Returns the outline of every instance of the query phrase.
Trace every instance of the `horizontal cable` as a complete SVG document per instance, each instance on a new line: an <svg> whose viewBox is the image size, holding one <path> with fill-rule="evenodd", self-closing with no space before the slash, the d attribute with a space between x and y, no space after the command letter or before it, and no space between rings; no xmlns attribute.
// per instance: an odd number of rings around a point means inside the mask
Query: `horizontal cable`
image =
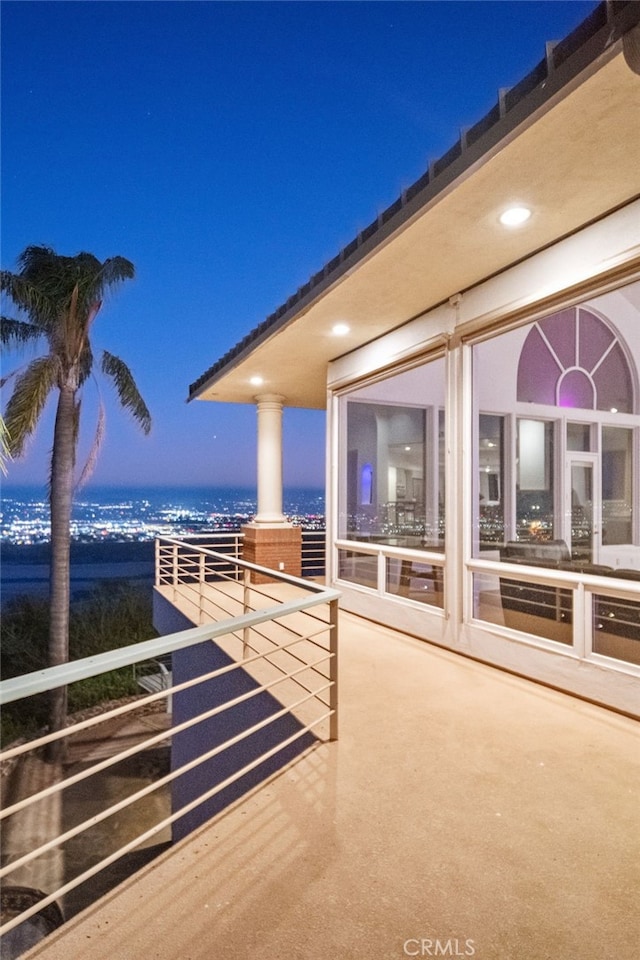
<svg viewBox="0 0 640 960"><path fill-rule="evenodd" d="M334 711L330 711L312 723L306 726L229 777L196 799L172 814L84 872L16 917L0 927L0 937L67 893L155 835L180 818L236 781L269 758L285 748L331 716Z"/></svg>
<svg viewBox="0 0 640 960"><path fill-rule="evenodd" d="M87 770L51 785L41 791L0 810L0 819L6 818L24 808L47 797L59 792L87 777L119 762L167 738L240 703L253 697L287 679L285 675L234 699L218 706L205 713L146 739L142 745L135 746L104 760ZM163 696L173 695L230 672L235 669L243 669L247 664L263 660L265 655L261 653L242 662L236 662L171 687L162 693ZM291 674L302 672L310 667L305 666ZM111 719L110 715L105 715L102 719ZM51 741L43 737L43 744ZM328 659L334 655L330 654L322 660ZM55 739L61 735L59 731Z"/></svg>
<svg viewBox="0 0 640 960"><path fill-rule="evenodd" d="M37 739L19 745L0 754L0 761L5 761L24 753L31 751L55 741L74 734L88 728L167 697L169 693L183 691L206 679L212 679L237 669L241 669L262 657L261 653L253 657L224 666L199 677L181 683L173 686L169 689L140 697L131 703L127 704L60 730L53 733L49 733ZM299 642L300 637L274 648L285 650ZM0 812L0 818L4 815Z"/></svg>
<svg viewBox="0 0 640 960"><path fill-rule="evenodd" d="M191 583L168 584L176 589L179 588L182 595L202 612L214 610L220 610L225 613L232 615L232 611L221 603L217 603L211 594L232 600L239 604L244 604L244 598L234 596L216 587L215 583L198 580ZM276 604L281 602L277 598L251 587L250 592L266 599L272 600ZM306 614L323 623L329 623L329 621L307 610ZM280 617L273 617L274 622L278 622ZM240 581L230 580L235 584L240 584ZM202 591L203 585L206 589L206 593ZM255 611L255 606L248 608Z"/></svg>
<svg viewBox="0 0 640 960"><path fill-rule="evenodd" d="M303 673L307 670L311 670L316 675L326 680L329 676L311 665L305 665L298 670L293 674L289 674L284 667L279 666L277 663L273 662L270 658L272 652L268 651L263 658L267 663L282 674L281 680L292 678L298 673ZM311 689L300 679L295 679L294 682L307 691ZM316 663L324 663L331 659L331 655L321 659ZM248 644L247 645L248 648L254 650L255 648Z"/></svg>
<svg viewBox="0 0 640 960"><path fill-rule="evenodd" d="M310 700L317 693L321 693L333 684L329 684L300 699L289 708L284 708L270 715L234 737L215 747L135 792L117 803L86 820L60 835L3 867L0 871L0 877L5 876L56 846L99 823L116 813L132 805L139 800L239 743L288 714L295 708ZM329 716L333 711L307 726L307 732ZM195 719L196 724L206 718L204 714ZM262 754L260 762L267 758L267 754ZM280 750L288 742L284 741ZM97 768L88 773L97 772Z"/></svg>
<svg viewBox="0 0 640 960"><path fill-rule="evenodd" d="M327 623L318 630L305 634L296 633L295 635L299 638L299 642L306 642L319 649L325 650L329 649L328 645L318 642L315 638L319 637L330 632L331 628L331 624ZM257 627L252 627L251 632L267 640L272 643L275 643L265 632ZM278 624L279 627L286 629L290 632L294 632L291 628L287 628L286 625Z"/></svg>
<svg viewBox="0 0 640 960"><path fill-rule="evenodd" d="M281 618L275 618L268 623L275 623L280 629L285 631L289 634L298 637L300 641L304 640L310 642L314 641L310 638L317 636L330 630L330 625L326 624L321 630L307 634L302 634L297 630L285 623L281 622ZM260 630L257 626L251 629L256 634L273 643L275 642L266 634L264 630Z"/></svg>
<svg viewBox="0 0 640 960"><path fill-rule="evenodd" d="M326 588L321 585L315 584L311 581L296 577L265 567L246 561L239 557L233 557L233 563L241 569L248 570L265 575L272 579L285 583L289 583L299 587L305 591L322 593ZM216 558L229 559L223 555L205 548L198 548L203 554ZM163 542L173 544L179 547L184 545L184 542L170 537L164 537Z"/></svg>
<svg viewBox="0 0 640 960"><path fill-rule="evenodd" d="M305 696L168 775L7 866L1 873L9 872L128 806L172 780L243 740L313 699L326 706L321 696L336 683L331 680L312 691L298 680L298 675L312 669L327 678L315 668L336 655L331 651L319 659L306 663L289 649L304 640L326 651L314 638L332 628L334 624L308 613L312 607L334 602L339 596L338 591L285 575L276 575L276 579L303 589L307 595L301 600L278 604L276 609L254 611L237 618L234 624L224 622L181 632L100 655L7 681L0 686L4 702L10 702L43 690L52 689L123 666L132 665L209 640L238 635L236 631L251 629L269 620L291 633L296 631L279 620L295 613L306 613L325 625L307 636L297 632L294 639L244 660L131 702L106 713L5 752L4 760L124 714L238 668L242 669L261 660L282 671L269 657L280 651L291 655L301 666L251 691L179 725L148 738L142 744L124 751L15 805L4 812L5 816L92 775L178 733L290 679L307 691ZM330 710L173 814L0 928L0 933L8 931L145 841L334 715L336 710ZM202 573L202 555L206 556L205 573L232 584L242 582L218 567L233 564L238 568L274 574L265 568L205 549L199 549L178 559L173 549L159 544L157 560L160 579L166 574L168 587L174 586L176 570L189 579ZM202 593L190 584L179 584L190 589L200 597ZM269 595L251 588L260 596ZM167 541L178 546L180 541Z"/></svg>
<svg viewBox="0 0 640 960"><path fill-rule="evenodd" d="M270 658L273 654L279 651L275 648L263 652L264 658L275 668L285 673L286 669L273 662ZM314 669L306 661L291 650L287 650L285 654L297 662L306 665L306 669ZM246 647L257 652L257 648L253 646L250 640L242 642ZM269 638L259 631L255 630L252 633L257 633L260 637L268 642L273 643ZM317 662L324 662L330 657L326 657ZM328 651L326 647L319 648ZM321 671L313 671L319 673Z"/></svg>
<svg viewBox="0 0 640 960"><path fill-rule="evenodd" d="M299 700L289 708L285 708L269 716L242 733L194 759L181 767L174 770L108 808L78 824L73 828L0 868L0 878L7 875L51 849L60 845L80 833L84 832L114 814L124 809L180 776L210 759L275 721L290 713L293 708L301 705L330 687L330 683ZM100 771L111 764L104 762L76 776L73 782L85 779ZM201 722L220 710L216 710L183 723L175 733ZM251 696L244 695L236 700L224 705L223 710L246 700ZM139 751L131 749L117 756L118 761ZM160 739L157 735L145 742L145 749ZM66 780L64 786L71 785ZM280 677L276 682L282 682Z"/></svg>

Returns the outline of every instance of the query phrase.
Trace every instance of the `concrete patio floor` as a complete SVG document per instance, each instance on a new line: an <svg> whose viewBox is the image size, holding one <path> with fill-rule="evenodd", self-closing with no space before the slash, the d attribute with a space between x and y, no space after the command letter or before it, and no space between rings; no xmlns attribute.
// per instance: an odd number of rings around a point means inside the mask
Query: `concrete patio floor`
<svg viewBox="0 0 640 960"><path fill-rule="evenodd" d="M638 724L627 718L342 613L340 642L340 741L317 747L271 782L159 858L74 919L27 955L34 960L258 960L397 960L409 956L473 956L479 960L637 960L640 940L640 759Z"/></svg>

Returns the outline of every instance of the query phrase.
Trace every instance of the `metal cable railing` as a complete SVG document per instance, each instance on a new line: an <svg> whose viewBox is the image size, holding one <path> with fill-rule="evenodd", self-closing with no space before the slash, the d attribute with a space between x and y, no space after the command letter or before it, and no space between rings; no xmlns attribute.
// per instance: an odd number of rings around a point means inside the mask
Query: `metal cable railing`
<svg viewBox="0 0 640 960"><path fill-rule="evenodd" d="M172 675L166 688L143 696L24 743L15 744L0 754L0 763L12 765L17 791L1 813L4 843L0 878L4 887L27 882L45 893L38 901L0 926L1 936L67 896L72 891L131 852L164 834L172 825L289 748L304 753L317 741L337 739L337 591L268 570L274 583L253 585L250 576L265 569L219 552L177 541L162 541L157 546L157 581L160 594L167 591L197 607L197 619L209 619L197 627L0 683L0 703L6 704L120 668L191 653L201 643L211 640L227 659L221 665L175 683ZM90 779L115 775L125 762L139 762L161 749L174 751L174 744L197 729L199 748L196 756L177 755L169 770L107 802L98 810L92 808L100 787L92 788L90 815L74 819L67 809L68 799ZM178 779L207 764L214 764L248 744L251 749L234 759L231 773L226 759L222 778L208 775L205 789L168 809L168 797ZM140 803L159 795L166 798L154 823L143 822L138 835L117 837L119 818ZM140 717L170 698L175 715L162 714L163 723L140 734ZM45 748L63 739L74 757L73 763L47 764L43 758ZM103 823L114 825L101 832L113 835L113 848L94 856L90 837ZM18 773L22 763L38 771L33 790L21 791ZM57 883L35 882L41 866L55 858ZM74 874L65 852L87 836L85 860L76 856ZM126 730L137 722L136 735L122 737L122 749L112 728ZM214 724L226 734L207 739L208 724ZM94 756L83 757L80 748L84 741L90 742ZM207 706L194 711L191 706L199 696ZM108 744L107 757L95 750L96 744ZM176 717L175 704L186 705Z"/></svg>
<svg viewBox="0 0 640 960"><path fill-rule="evenodd" d="M228 559L241 556L244 537L242 530L234 531L219 531L200 534L195 534L181 540L182 543L188 544L195 547L193 575L197 574L195 563L198 548L204 548L225 556L227 561L219 560L218 565L220 572L231 569ZM302 577L319 579L324 577L326 569L326 534L324 529L303 529L301 540L301 557ZM166 574L170 571L165 568L162 573Z"/></svg>

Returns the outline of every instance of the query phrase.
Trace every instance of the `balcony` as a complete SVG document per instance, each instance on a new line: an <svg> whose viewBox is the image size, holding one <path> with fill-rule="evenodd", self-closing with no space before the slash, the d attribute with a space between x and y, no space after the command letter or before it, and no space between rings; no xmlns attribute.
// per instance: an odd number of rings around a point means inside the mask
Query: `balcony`
<svg viewBox="0 0 640 960"><path fill-rule="evenodd" d="M636 957L638 930L633 921L640 860L638 790L637 724L625 717L416 640L344 612L339 617L340 738L329 728L335 715L324 691L307 707L318 721L314 742L189 835L168 846L165 824L162 852L110 892L74 916L28 954L44 960L154 957L160 960L294 956L311 960L368 960L372 957L475 956L484 960L580 956L629 960ZM193 623L218 611L217 619L191 628L192 637L210 636L263 687L275 680L265 652L281 646L286 604L304 605L285 615L303 647L317 641L319 617L331 626L332 593L301 594L301 587L282 578L253 592L248 569L235 562L230 580L214 580L214 551L193 557L193 546L159 546L158 595ZM120 726L112 739L132 750L145 716ZM172 676L172 687L148 695L161 703L172 693L174 736L182 682ZM157 745L167 740L169 713L146 715ZM290 711L301 698L289 676L285 682ZM185 634L150 642L179 649ZM233 617L233 634L220 625Z"/></svg>

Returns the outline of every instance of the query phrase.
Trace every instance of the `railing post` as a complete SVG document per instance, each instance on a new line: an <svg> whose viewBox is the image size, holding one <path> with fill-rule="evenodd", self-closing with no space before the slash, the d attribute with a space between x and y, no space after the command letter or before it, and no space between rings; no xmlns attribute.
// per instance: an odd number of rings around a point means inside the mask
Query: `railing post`
<svg viewBox="0 0 640 960"><path fill-rule="evenodd" d="M174 589L174 602L177 596L178 576L178 545L174 543L172 550L172 581Z"/></svg>
<svg viewBox="0 0 640 960"><path fill-rule="evenodd" d="M199 585L199 623L201 624L205 622L204 608L204 598L205 568L205 554L201 552L199 555L199 571L198 575Z"/></svg>
<svg viewBox="0 0 640 960"><path fill-rule="evenodd" d="M382 551L378 554L377 561L377 589L380 594L384 594L386 589L386 574L387 570L386 557Z"/></svg>
<svg viewBox="0 0 640 960"><path fill-rule="evenodd" d="M154 558L155 564L154 568L155 578L155 585L156 587L160 586L160 540L156 537L155 541L154 550Z"/></svg>
<svg viewBox="0 0 640 960"><path fill-rule="evenodd" d="M243 573L243 614L250 612L250 601L251 579L251 574L249 568L244 568ZM243 630L243 659L247 658L249 651L250 630L252 629L246 626Z"/></svg>
<svg viewBox="0 0 640 960"><path fill-rule="evenodd" d="M329 604L329 620L330 624L329 637L329 650L330 654L329 667L329 679L331 683L329 690L329 705L331 712L329 724L329 740L338 740L338 600L332 600Z"/></svg>

